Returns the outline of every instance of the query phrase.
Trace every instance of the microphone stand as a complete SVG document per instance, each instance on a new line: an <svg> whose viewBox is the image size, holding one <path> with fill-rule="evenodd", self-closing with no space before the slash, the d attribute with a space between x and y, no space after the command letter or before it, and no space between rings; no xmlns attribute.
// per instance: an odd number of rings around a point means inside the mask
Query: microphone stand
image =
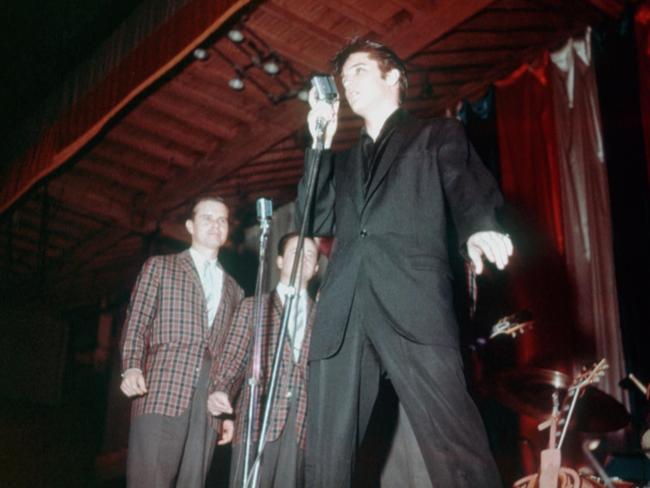
<svg viewBox="0 0 650 488"><path fill-rule="evenodd" d="M244 453L243 480L248 478L251 451L253 443L252 439L255 413L255 407L258 401L258 393L261 369L262 326L261 322L263 301L262 296L266 266L266 255L272 210L264 212L264 204L270 200L258 199L257 204L260 223L259 252L258 269L256 281L253 315L254 332L251 375L248 380L249 394L249 400L247 414L247 423Z"/></svg>
<svg viewBox="0 0 650 488"><path fill-rule="evenodd" d="M582 444L582 450L585 455L600 477L607 488L615 488L613 484L611 479L605 471L601 463L597 460L592 451L598 448L600 441L598 440L585 440Z"/></svg>
<svg viewBox="0 0 650 488"><path fill-rule="evenodd" d="M282 360L282 355L287 334L288 325L297 291L298 265L302 263L303 244L311 211L316 179L319 167L320 159L324 146L325 130L329 121L319 118L316 124L316 148L309 152L309 171L307 181L307 193L303 210L302 219L296 250L291 272L290 283L290 292L287 296L283 310L280 330L272 368L264 411L256 459L252 468L252 472L248 478L244 478L244 488L256 488L259 476L259 470L269 428L269 422L277 387L279 371Z"/></svg>

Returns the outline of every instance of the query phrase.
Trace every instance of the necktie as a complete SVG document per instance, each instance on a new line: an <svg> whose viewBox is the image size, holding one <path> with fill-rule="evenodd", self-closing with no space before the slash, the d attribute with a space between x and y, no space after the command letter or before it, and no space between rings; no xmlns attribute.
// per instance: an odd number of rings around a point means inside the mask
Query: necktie
<svg viewBox="0 0 650 488"><path fill-rule="evenodd" d="M216 284L217 276L215 263L213 263L206 261L204 266L203 275L204 280L203 280L205 288L204 290L206 301L206 306L208 318L208 326L211 326L218 306L218 302L216 294Z"/></svg>
<svg viewBox="0 0 650 488"><path fill-rule="evenodd" d="M366 134L362 135L362 154L363 162L364 178L364 182L368 181L370 174L373 160L374 152L374 142L371 137Z"/></svg>

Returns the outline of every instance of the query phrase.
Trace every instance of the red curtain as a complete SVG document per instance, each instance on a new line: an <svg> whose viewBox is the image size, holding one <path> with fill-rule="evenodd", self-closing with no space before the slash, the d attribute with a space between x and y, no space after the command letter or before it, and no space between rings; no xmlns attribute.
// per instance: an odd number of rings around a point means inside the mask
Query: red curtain
<svg viewBox="0 0 650 488"><path fill-rule="evenodd" d="M516 339L516 361L520 366L549 369L571 374L572 325L568 282L564 262L565 235L563 230L562 207L552 93L549 74L549 58L547 52L536 67L524 65L505 80L496 83L496 108L501 170L502 189L508 205L511 221L507 224L515 245L515 254L508 270L512 307L531 310L534 317L534 328ZM527 474L539 470L539 452L546 447L548 432L537 432L537 420L523 415L520 419L521 436L529 440L529 449L522 449L522 467Z"/></svg>
<svg viewBox="0 0 650 488"><path fill-rule="evenodd" d="M523 66L506 79L496 83L496 107L501 169L502 190L512 214L511 231L516 248L513 264L509 271L514 304L519 308L529 308L535 317L536 329L518 339L521 343L518 352L520 364L531 364L557 369L568 364L562 356L569 342L567 286L563 261L565 240L564 235L552 96L548 73L548 54L545 54L538 67Z"/></svg>
<svg viewBox="0 0 650 488"><path fill-rule="evenodd" d="M647 2L636 11L635 19L638 57L640 96L640 103L644 134L648 180L650 185L650 2Z"/></svg>

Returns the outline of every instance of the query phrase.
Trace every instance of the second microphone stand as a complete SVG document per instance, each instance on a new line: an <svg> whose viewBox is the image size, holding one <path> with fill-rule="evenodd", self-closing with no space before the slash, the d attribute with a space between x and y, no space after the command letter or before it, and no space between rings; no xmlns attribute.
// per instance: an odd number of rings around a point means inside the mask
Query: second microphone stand
<svg viewBox="0 0 650 488"><path fill-rule="evenodd" d="M297 282L298 276L298 268L302 261L303 245L313 201L315 184L318 172L320 159L324 146L325 130L329 122L323 119L318 119L316 125L316 147L309 154L307 189L304 208L302 210L302 220L294 259L291 272L290 287L291 293L287 295L282 315L282 319L265 404L256 458L249 476L244 478L243 488L256 488L258 482L260 465L266 442L269 426L270 415L273 407L284 345L287 335L288 324L294 306L294 302L298 292Z"/></svg>

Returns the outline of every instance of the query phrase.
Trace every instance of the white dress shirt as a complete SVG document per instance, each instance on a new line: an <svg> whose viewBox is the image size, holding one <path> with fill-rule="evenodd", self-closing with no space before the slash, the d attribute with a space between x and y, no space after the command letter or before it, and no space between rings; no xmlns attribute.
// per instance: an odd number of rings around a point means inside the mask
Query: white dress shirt
<svg viewBox="0 0 650 488"><path fill-rule="evenodd" d="M288 332L293 348L293 354L294 362L298 362L300 355L304 339L307 321L308 308L308 299L306 290L301 290L294 302L294 308L289 318L288 327ZM286 301L286 297L291 291L289 286L279 282L275 288L284 306Z"/></svg>
<svg viewBox="0 0 650 488"><path fill-rule="evenodd" d="M209 259L194 249L190 247L190 253L199 275L206 300L206 310L208 321L208 327L212 326L221 298L222 294L224 275L223 271L219 265L217 259Z"/></svg>

